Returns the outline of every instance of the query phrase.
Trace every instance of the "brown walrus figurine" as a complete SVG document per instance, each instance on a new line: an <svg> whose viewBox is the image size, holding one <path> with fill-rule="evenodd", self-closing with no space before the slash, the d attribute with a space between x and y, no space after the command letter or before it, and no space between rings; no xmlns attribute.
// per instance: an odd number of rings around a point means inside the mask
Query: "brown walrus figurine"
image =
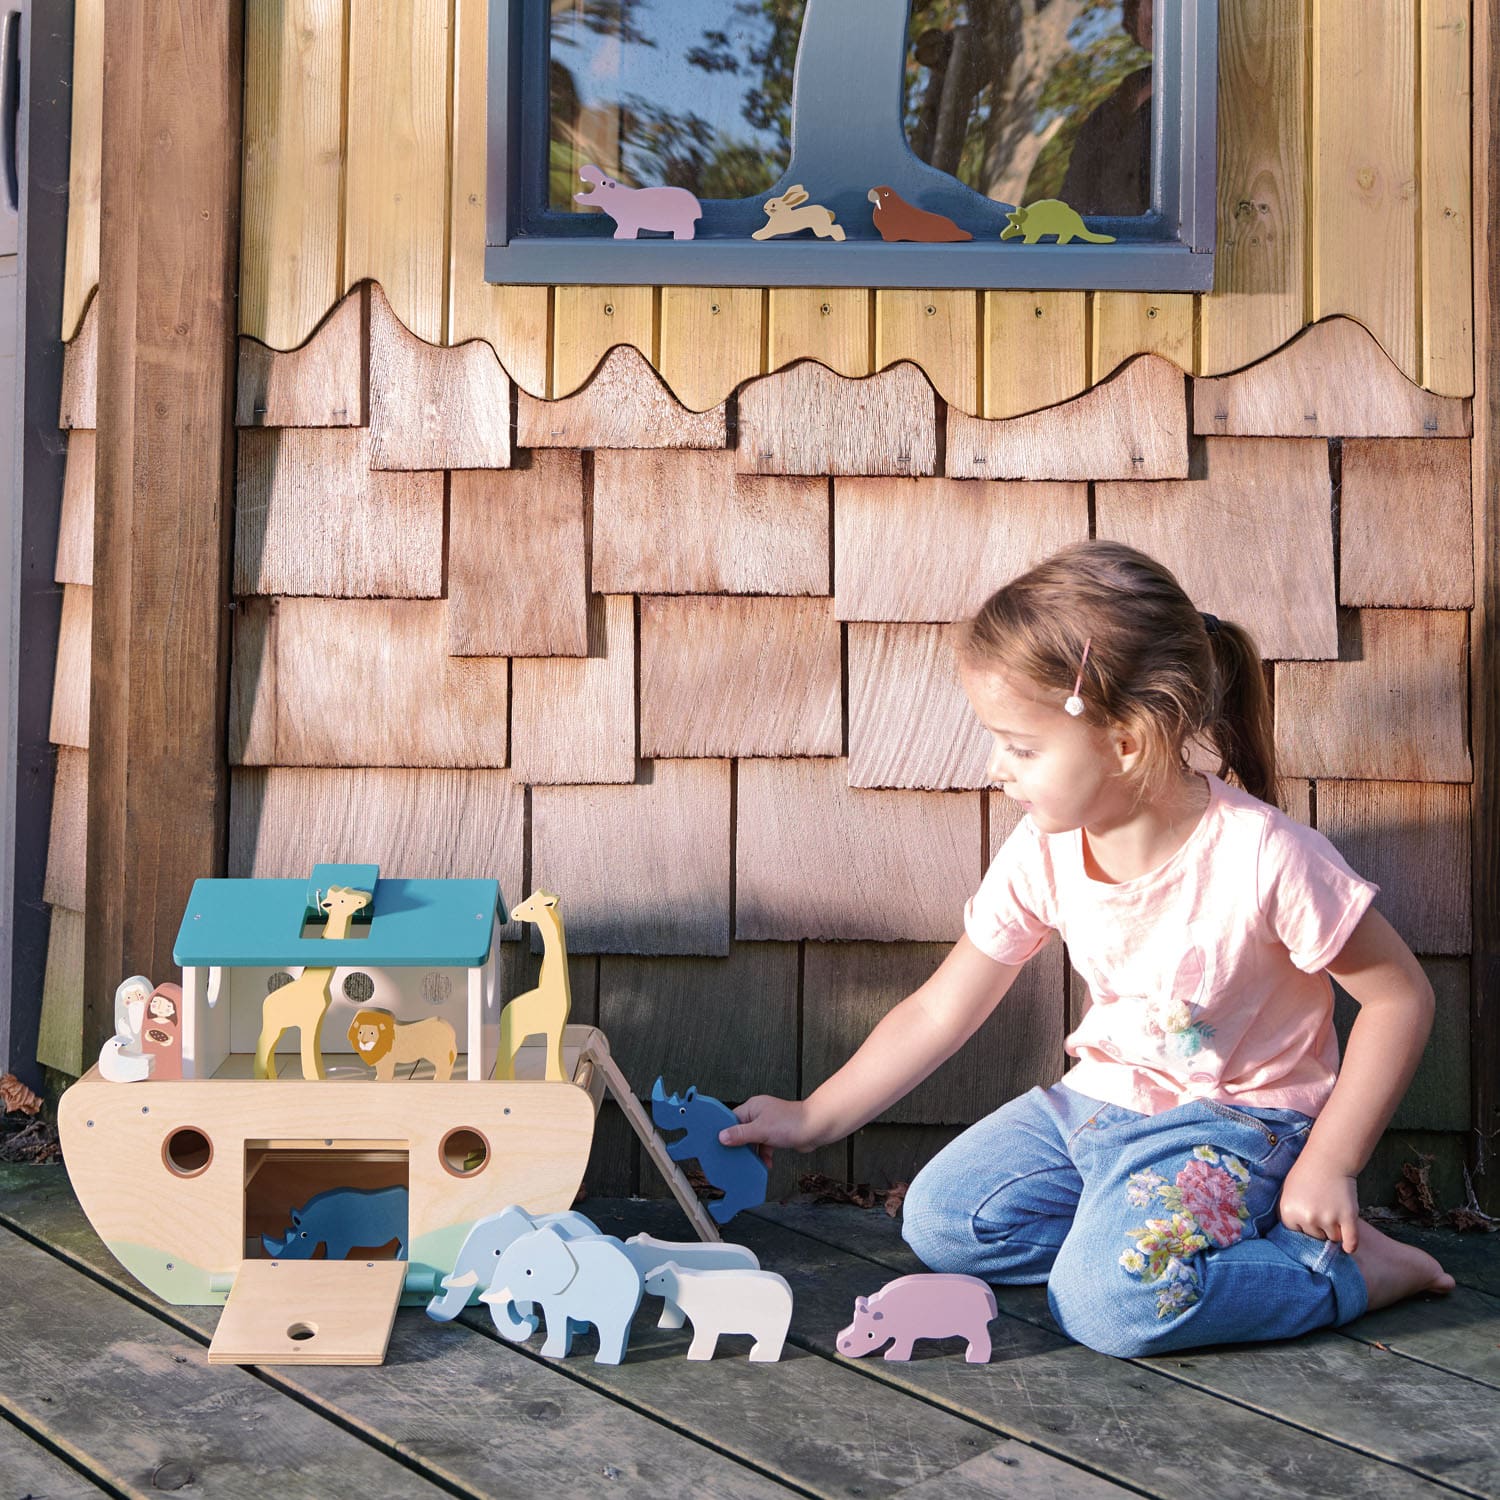
<svg viewBox="0 0 1500 1500"><path fill-rule="evenodd" d="M868 190L867 199L875 205L873 220L883 240L888 242L907 241L930 243L969 241L974 237L948 217L920 209L905 201L891 187L882 185Z"/></svg>

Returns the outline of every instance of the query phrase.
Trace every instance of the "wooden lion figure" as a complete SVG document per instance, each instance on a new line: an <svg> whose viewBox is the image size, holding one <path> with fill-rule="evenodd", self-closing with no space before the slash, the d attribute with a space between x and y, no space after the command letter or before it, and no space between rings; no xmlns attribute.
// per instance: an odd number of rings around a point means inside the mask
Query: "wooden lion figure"
<svg viewBox="0 0 1500 1500"><path fill-rule="evenodd" d="M401 1024L388 1012L377 1009L362 1009L353 1017L347 1036L360 1060L373 1067L378 1081L391 1081L397 1064L430 1061L434 1066L436 1082L451 1079L456 1058L456 1039L453 1025L437 1016Z"/></svg>

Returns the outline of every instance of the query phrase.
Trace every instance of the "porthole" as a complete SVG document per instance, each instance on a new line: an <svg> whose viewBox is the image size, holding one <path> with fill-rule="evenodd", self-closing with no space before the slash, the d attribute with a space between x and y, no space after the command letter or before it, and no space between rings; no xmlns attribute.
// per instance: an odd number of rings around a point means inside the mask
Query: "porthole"
<svg viewBox="0 0 1500 1500"><path fill-rule="evenodd" d="M470 1127L460 1127L451 1130L443 1137L439 1149L439 1158L442 1165L451 1175L466 1178L476 1175L487 1165L490 1154L490 1145L482 1133Z"/></svg>
<svg viewBox="0 0 1500 1500"><path fill-rule="evenodd" d="M343 981L342 989L346 998L356 1003L363 1003L370 1000L374 994L374 982L368 974L360 971L355 971L348 974Z"/></svg>
<svg viewBox="0 0 1500 1500"><path fill-rule="evenodd" d="M292 976L284 970L273 971L267 978L266 983L267 994L271 994L288 984L292 982Z"/></svg>
<svg viewBox="0 0 1500 1500"><path fill-rule="evenodd" d="M162 1153L164 1165L176 1176L186 1178L195 1177L205 1171L211 1163L213 1155L212 1143L203 1131L195 1127L182 1127L170 1133L163 1143Z"/></svg>
<svg viewBox="0 0 1500 1500"><path fill-rule="evenodd" d="M452 977L440 971L431 971L423 977L421 988L423 999L431 1005L440 1006L450 998L452 990Z"/></svg>

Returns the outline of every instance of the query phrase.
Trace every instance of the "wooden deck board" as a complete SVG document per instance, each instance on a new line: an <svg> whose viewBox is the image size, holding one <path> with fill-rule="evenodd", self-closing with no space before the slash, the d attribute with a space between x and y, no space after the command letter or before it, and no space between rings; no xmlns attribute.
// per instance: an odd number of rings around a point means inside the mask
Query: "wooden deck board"
<svg viewBox="0 0 1500 1500"><path fill-rule="evenodd" d="M0 1416L0 1473L7 1486L4 1495L18 1497L22 1500L97 1500L105 1493L21 1429Z"/></svg>
<svg viewBox="0 0 1500 1500"><path fill-rule="evenodd" d="M1334 1333L1278 1345L1127 1362L1094 1355L1052 1329L1041 1288L1001 1288L994 1362L973 1368L955 1357L956 1342L927 1346L910 1364L838 1360L832 1346L854 1298L914 1264L890 1218L849 1210L770 1207L737 1220L730 1234L791 1280L799 1302L787 1356L778 1366L750 1366L737 1339L706 1365L679 1359L688 1335L654 1329L656 1303L644 1304L625 1365L594 1366L590 1334L562 1366L497 1340L482 1309L440 1328L412 1308L398 1314L385 1366L261 1369L256 1378L203 1363L217 1308L168 1308L138 1286L102 1248L57 1169L0 1166L0 1294L42 1310L65 1304L75 1316L50 1320L44 1346L35 1321L13 1313L0 1342L0 1472L11 1478L7 1444L52 1462L72 1488L31 1484L36 1494L91 1494L84 1481L33 1441L37 1433L109 1485L150 1490L149 1459L168 1454L224 1495L268 1493L255 1462L284 1463L276 1493L356 1494L585 1494L837 1495L1109 1500L1125 1491L1177 1497L1187 1484L1226 1497L1500 1494L1478 1448L1497 1427L1493 1362L1500 1297L1468 1287L1444 1305L1406 1304ZM607 1232L684 1233L676 1206L635 1200L586 1205ZM1467 1282L1491 1279L1500 1268L1500 1243L1473 1236L1451 1260ZM112 1371L121 1402L89 1406L103 1370Z"/></svg>
<svg viewBox="0 0 1500 1500"><path fill-rule="evenodd" d="M1347 1482L1382 1484L1381 1494L1406 1493L1405 1484L1420 1485L1414 1493L1433 1493L1421 1476L1474 1495L1500 1495L1500 1473L1496 1467L1500 1404L1491 1388L1442 1368L1418 1368L1393 1350L1363 1343L1360 1321L1341 1331L1323 1331L1292 1341L1191 1351L1137 1361L1101 1361L1122 1370L1146 1371L1223 1402L1214 1421L1218 1460L1229 1453L1235 1429L1261 1415L1279 1423L1275 1437L1261 1437L1257 1452L1272 1466L1254 1493L1279 1494L1274 1475L1288 1478L1287 1462L1305 1456L1318 1463L1318 1449L1306 1447L1330 1439L1340 1446L1321 1459L1330 1467L1302 1471L1310 1493L1332 1496ZM789 1227L876 1262L884 1273L904 1274L922 1268L883 1215L791 1208L760 1211L783 1234ZM1041 1329L1054 1329L1042 1287L996 1287L1001 1313ZM1468 1333L1472 1358L1494 1334L1481 1322ZM1082 1380L1074 1382L1074 1399L1093 1407L1095 1398ZM1404 1305L1416 1315L1443 1305L1435 1300ZM770 1245L744 1235L764 1258ZM1171 1423L1179 1433L1192 1431L1189 1421Z"/></svg>

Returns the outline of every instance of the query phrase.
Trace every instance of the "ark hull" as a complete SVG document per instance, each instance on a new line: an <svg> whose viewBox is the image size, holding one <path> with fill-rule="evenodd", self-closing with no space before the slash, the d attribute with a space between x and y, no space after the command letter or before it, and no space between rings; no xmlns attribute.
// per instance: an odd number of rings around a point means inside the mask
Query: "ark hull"
<svg viewBox="0 0 1500 1500"><path fill-rule="evenodd" d="M290 1209L326 1186L408 1186L406 1301L424 1301L451 1266L472 1222L513 1202L537 1214L569 1209L581 1183L593 1134L595 1103L586 1089L571 1083L407 1080L217 1079L105 1083L94 1068L66 1092L58 1109L62 1148L70 1179L89 1221L119 1262L160 1298L179 1305L222 1304L244 1260L265 1258L258 1235L284 1229Z"/></svg>

